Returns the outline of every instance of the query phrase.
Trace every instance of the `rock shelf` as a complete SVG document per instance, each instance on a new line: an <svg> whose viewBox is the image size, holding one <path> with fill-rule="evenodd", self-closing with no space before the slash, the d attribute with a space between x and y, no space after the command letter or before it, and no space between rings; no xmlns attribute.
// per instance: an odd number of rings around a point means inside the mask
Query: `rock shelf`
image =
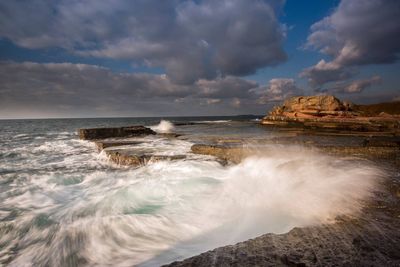
<svg viewBox="0 0 400 267"><path fill-rule="evenodd" d="M93 140L109 138L124 137L131 137L149 135L154 135L157 133L149 128L142 126L129 126L127 127L117 127L101 128L97 128L79 129L78 132L80 139L87 140Z"/></svg>

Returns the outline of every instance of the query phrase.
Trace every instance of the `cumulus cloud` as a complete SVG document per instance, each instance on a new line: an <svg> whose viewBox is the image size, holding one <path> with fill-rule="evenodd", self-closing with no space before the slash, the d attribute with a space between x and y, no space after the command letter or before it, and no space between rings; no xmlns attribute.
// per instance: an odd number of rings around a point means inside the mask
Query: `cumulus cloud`
<svg viewBox="0 0 400 267"><path fill-rule="evenodd" d="M303 90L298 87L293 79L283 78L275 78L270 80L268 85L260 92L260 98L256 101L260 104L265 104L271 102L281 101L289 97L302 94Z"/></svg>
<svg viewBox="0 0 400 267"><path fill-rule="evenodd" d="M146 115L143 111L150 110L154 113L160 113L169 112L173 114L179 114L178 109L182 104L182 110L189 110L192 115L200 111L200 103L216 106L221 106L222 111L225 107L225 112L229 112L230 103L245 100L254 104L255 95L252 91L259 86L257 83L234 77L219 78L212 81L201 80L191 85L178 85L174 83L165 75L161 75L141 73L114 73L109 69L93 65L64 63L38 63L26 62L22 63L8 62L0 62L0 110L10 112L26 107L33 111L45 109L46 113L57 112L64 114L71 112L82 112L86 114L120 115L135 112L142 115Z"/></svg>
<svg viewBox="0 0 400 267"><path fill-rule="evenodd" d="M0 36L8 39L20 46L28 48L36 48L59 47L82 56L130 60L135 63L164 68L168 76L174 83L189 84L201 79L211 79L227 75L245 75L253 73L259 68L279 64L287 59L282 47L286 30L277 20L276 13L284 1L273 1L269 3L260 0L249 2L245 0L222 0L182 1L174 0L158 1L154 0L86 1L79 0L43 1L32 1L1 1L0 6Z"/></svg>
<svg viewBox="0 0 400 267"><path fill-rule="evenodd" d="M392 63L398 60L400 51L400 1L394 0L342 0L336 10L330 15L315 24L311 27L311 33L308 38L306 47L314 48L327 55L332 57L332 61L326 62L322 60L316 65L303 71L301 76L307 78L312 86L319 86L325 83L337 80L343 80L353 76L350 68L370 64L381 64Z"/></svg>

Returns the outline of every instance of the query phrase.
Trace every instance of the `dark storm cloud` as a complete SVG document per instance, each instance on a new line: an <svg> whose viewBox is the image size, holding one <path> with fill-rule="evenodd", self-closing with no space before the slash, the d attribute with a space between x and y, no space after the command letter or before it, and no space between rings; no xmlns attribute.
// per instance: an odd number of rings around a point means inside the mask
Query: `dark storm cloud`
<svg viewBox="0 0 400 267"><path fill-rule="evenodd" d="M200 80L190 85L179 85L172 83L166 75L161 75L138 73L115 73L108 69L97 66L81 64L61 63L51 63L43 64L28 62L23 63L3 62L0 66L0 111L14 111L29 106L32 110L41 110L45 107L48 111L61 110L68 112L81 110L85 112L118 114L143 109L149 109L154 112L173 112L180 103L192 112L197 112L200 105L221 105L240 102L243 100L254 103L256 95L252 91L260 85L255 82L229 76L211 81L205 80ZM147 102L154 106L144 106Z"/></svg>
<svg viewBox="0 0 400 267"><path fill-rule="evenodd" d="M73 53L84 56L130 60L135 63L164 67L169 78L175 83L189 84L201 79L211 79L227 75L245 75L253 73L259 68L278 64L286 60L286 55L282 48L285 33L284 26L277 21L275 13L282 5L281 1L264 1L230 0L176 1L172 0L158 1L154 0L88 1L69 0L53 1L1 1L0 6L0 36L7 38L20 46L32 48L61 47Z"/></svg>
<svg viewBox="0 0 400 267"><path fill-rule="evenodd" d="M293 79L283 78L275 78L270 80L268 85L260 91L260 96L257 101L260 104L265 104L271 102L282 101L289 97L302 94L303 90L298 87Z"/></svg>
<svg viewBox="0 0 400 267"><path fill-rule="evenodd" d="M316 65L303 71L301 77L307 77L311 85L315 86L319 86L331 81L343 80L352 76L352 69L350 68L370 64L383 64L392 63L398 60L400 51L400 1L396 0L342 0L336 10L329 16L314 24L311 28L311 33L308 39L306 46L316 49L323 53L332 57L332 61L329 62L321 61Z"/></svg>

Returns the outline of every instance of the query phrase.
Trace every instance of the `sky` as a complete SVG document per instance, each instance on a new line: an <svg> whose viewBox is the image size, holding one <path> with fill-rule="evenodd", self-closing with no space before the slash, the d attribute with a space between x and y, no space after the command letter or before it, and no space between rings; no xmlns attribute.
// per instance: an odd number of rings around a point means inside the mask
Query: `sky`
<svg viewBox="0 0 400 267"><path fill-rule="evenodd" d="M332 94L341 99L363 104L400 100L400 0L286 0L103 0L20 0L16 1L0 1L0 119L27 118L149 116L187 116L263 114L286 98L301 95Z"/></svg>

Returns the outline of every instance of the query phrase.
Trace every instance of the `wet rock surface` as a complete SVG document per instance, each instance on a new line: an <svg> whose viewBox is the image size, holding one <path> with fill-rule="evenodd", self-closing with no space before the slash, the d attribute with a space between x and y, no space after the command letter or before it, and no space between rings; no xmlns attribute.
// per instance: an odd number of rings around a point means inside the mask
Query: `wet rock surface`
<svg viewBox="0 0 400 267"><path fill-rule="evenodd" d="M314 227L296 228L285 234L278 235L274 234L268 234L234 245L222 247L179 262L175 262L165 266L400 266L400 242L399 219L390 214L391 210L378 210L371 208L360 218L355 219L345 218L333 224ZM384 219L377 220L377 216Z"/></svg>
<svg viewBox="0 0 400 267"><path fill-rule="evenodd" d="M128 137L148 135L153 135L157 133L149 128L142 126L129 126L127 127L119 127L101 128L97 128L79 129L78 132L80 139L87 140L92 140L109 138L122 137Z"/></svg>

